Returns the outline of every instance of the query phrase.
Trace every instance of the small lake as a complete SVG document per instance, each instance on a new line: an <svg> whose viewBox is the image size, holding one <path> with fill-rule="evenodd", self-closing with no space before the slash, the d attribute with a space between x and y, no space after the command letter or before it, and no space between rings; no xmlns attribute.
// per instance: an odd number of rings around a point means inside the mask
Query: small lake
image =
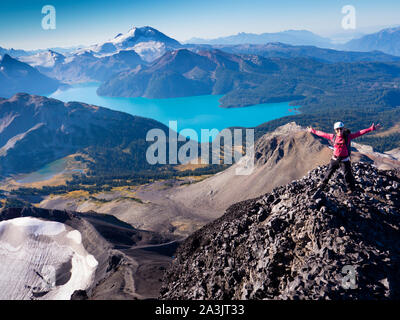
<svg viewBox="0 0 400 320"><path fill-rule="evenodd" d="M68 163L66 158L62 158L52 162L46 165L40 169L34 172L27 174L22 174L15 178L16 183L31 183L45 181L49 180L55 176L59 174L71 172L83 172L83 170L77 169L72 169L70 170L66 168Z"/></svg>
<svg viewBox="0 0 400 320"><path fill-rule="evenodd" d="M177 121L179 132L183 129L194 129L200 138L201 129L216 129L220 131L225 128L237 126L244 127L253 127L274 119L294 114L296 107L290 106L288 102L279 103L261 104L247 107L237 108L219 108L219 100L223 95L209 95L175 98L162 99L134 98L106 97L98 96L96 91L100 83L86 83L82 84L76 84L65 90L58 90L48 96L65 102L72 101L77 101L104 107L114 110L125 112L130 114L154 119L168 126L170 121Z"/></svg>
<svg viewBox="0 0 400 320"><path fill-rule="evenodd" d="M24 175L19 176L16 180L17 183L30 183L48 180L52 178L56 175L62 173L65 169L67 164L65 159L60 159L46 165L40 169L34 172Z"/></svg>

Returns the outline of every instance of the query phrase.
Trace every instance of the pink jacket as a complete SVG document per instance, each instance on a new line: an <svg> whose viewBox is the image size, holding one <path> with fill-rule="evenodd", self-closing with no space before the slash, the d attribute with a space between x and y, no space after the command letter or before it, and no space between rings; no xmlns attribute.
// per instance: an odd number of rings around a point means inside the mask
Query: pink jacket
<svg viewBox="0 0 400 320"><path fill-rule="evenodd" d="M341 157L343 158L348 157L349 154L347 148L344 137L342 136L336 135L336 139L337 140L333 141L334 145L334 154L332 154L336 157ZM351 140L361 136L367 133L375 130L375 128L373 124L372 126L366 129L364 129L354 133L350 133L348 137L349 141L348 140L349 144ZM336 134L329 134L318 130L312 129L311 132L312 133L332 141L335 135Z"/></svg>

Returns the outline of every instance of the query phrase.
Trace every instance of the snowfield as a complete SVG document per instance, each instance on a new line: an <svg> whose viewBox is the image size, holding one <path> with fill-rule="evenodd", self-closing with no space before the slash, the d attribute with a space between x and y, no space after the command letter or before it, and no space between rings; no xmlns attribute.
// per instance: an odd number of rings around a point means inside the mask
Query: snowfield
<svg viewBox="0 0 400 320"><path fill-rule="evenodd" d="M62 223L50 221L29 217L22 217L0 222L0 300L40 299L51 300L64 300L69 299L74 291L80 289L84 290L89 287L93 279L98 263L94 256L89 254L83 246L81 233Z"/></svg>

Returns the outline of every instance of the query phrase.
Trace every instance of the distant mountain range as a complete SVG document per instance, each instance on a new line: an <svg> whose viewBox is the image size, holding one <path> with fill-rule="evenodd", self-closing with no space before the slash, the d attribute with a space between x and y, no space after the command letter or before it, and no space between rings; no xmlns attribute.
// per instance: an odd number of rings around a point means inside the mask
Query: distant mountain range
<svg viewBox="0 0 400 320"><path fill-rule="evenodd" d="M211 78L211 74L215 71L217 64L206 57L184 49L174 51L169 51L149 66L141 66L133 70L121 73L105 82L99 87L98 92L101 95L132 97L141 96L151 98L164 98L211 94L214 83Z"/></svg>
<svg viewBox="0 0 400 320"><path fill-rule="evenodd" d="M86 79L97 80L101 81L110 74L120 72L122 69L131 68L139 64L145 64L158 58L168 51L184 47L179 42L167 36L154 28L146 26L147 27L134 27L124 34L120 33L110 40L87 47L79 48L59 48L53 49L28 51L0 48L0 56L6 54L11 56L38 68L39 70L59 79L74 81L81 76L81 81ZM108 69L103 73L102 68Z"/></svg>
<svg viewBox="0 0 400 320"><path fill-rule="evenodd" d="M306 30L289 30L275 33L264 33L260 34L246 33L243 32L235 35L213 39L192 38L185 43L194 44L230 45L245 44L265 44L271 42L281 42L293 45L311 45L321 47L332 47L330 39L322 37Z"/></svg>
<svg viewBox="0 0 400 320"><path fill-rule="evenodd" d="M48 94L58 89L62 84L62 83L54 79L49 78L41 73L36 69L25 63L19 61L6 54L0 60L0 97L7 98L18 92L23 92L35 94Z"/></svg>
<svg viewBox="0 0 400 320"><path fill-rule="evenodd" d="M43 49L32 50L12 49L14 48L8 49L0 47L0 56L7 54L13 57L19 58L17 57L31 56L42 52L49 51L53 51L67 54L73 51L75 51L82 47L83 46L78 46L80 47L58 47Z"/></svg>
<svg viewBox="0 0 400 320"><path fill-rule="evenodd" d="M150 27L146 27L136 28L134 27L125 34L118 34L114 39L88 47L84 48L65 50L65 55L53 50L46 50L26 51L0 48L0 55L5 54L11 55L37 69L42 73L50 77L66 82L97 81L104 81L113 75L125 70L129 70L134 68L140 64L145 64L158 58L168 51L183 47L179 42L169 37L155 29Z"/></svg>
<svg viewBox="0 0 400 320"><path fill-rule="evenodd" d="M21 56L18 59L35 67L42 73L48 76L64 82L99 81L105 81L117 74L123 71L131 71L139 65L147 66L151 62L143 60L135 50L120 50L116 53L104 55L100 55L93 51L80 51L72 55L63 55L52 50L42 51L30 56ZM266 44L215 45L186 45L187 49L196 52L216 49L227 52L237 54L254 54L266 57L273 57L290 58L303 57L316 59L323 62L341 62L374 61L390 62L400 60L400 58L379 52L361 52L341 51L330 49L325 49L312 46L296 46L280 43L270 43ZM167 52L173 52L175 49L170 48Z"/></svg>
<svg viewBox="0 0 400 320"><path fill-rule="evenodd" d="M168 134L168 128L155 120L134 116L100 107L77 102L64 103L54 99L23 93L19 93L11 98L0 100L0 176L19 173L26 173L34 171L51 162L79 151L84 152L89 152L94 162L108 153L119 159L121 165L126 165L132 170L146 167L145 151L147 147L145 139L147 133L150 129L159 128Z"/></svg>
<svg viewBox="0 0 400 320"><path fill-rule="evenodd" d="M390 28L384 29L376 33L366 35L358 39L354 39L343 45L343 49L358 51L381 51L389 54L394 55L400 56L400 26L395 28Z"/></svg>
<svg viewBox="0 0 400 320"><path fill-rule="evenodd" d="M35 54L32 52L28 52L23 50L13 49L14 48L8 49L0 47L0 57L6 54L11 55L13 57L17 57L21 56Z"/></svg>
<svg viewBox="0 0 400 320"><path fill-rule="evenodd" d="M113 75L125 70L129 70L140 64L145 63L134 50L121 50L117 53L98 57L91 51L84 51L70 56L66 56L50 50L31 56L20 57L19 59L35 67L40 71L48 76L67 82L94 81L104 81Z"/></svg>
<svg viewBox="0 0 400 320"><path fill-rule="evenodd" d="M192 39L191 43L184 45L151 27L134 27L124 34L120 33L110 40L94 45L74 50L70 48L63 54L54 50L46 50L26 51L0 48L0 54L8 54L36 68L47 76L66 82L93 81L105 81L123 71L131 71L139 65L147 66L152 63L166 53L185 48L195 52L215 49L236 54L254 54L266 57L279 57L284 58L303 57L316 59L325 62L340 62L373 61L389 62L399 60L387 53L398 54L397 48L399 28L385 29L378 33L369 35L342 45L333 45L329 39L304 30L290 30L281 32L257 34L246 33L209 40L199 39ZM350 52L346 51L332 50L335 46L343 50L355 50Z"/></svg>
<svg viewBox="0 0 400 320"><path fill-rule="evenodd" d="M343 63L329 64L320 62L314 59L304 58L265 58L255 55L249 55L233 54L218 50L208 50L195 53L186 49L181 49L169 52L148 66L142 66L127 72L123 72L104 82L98 89L98 95L133 97L164 98L210 94L222 94L221 103L223 107L236 107L264 103L300 100L308 98L355 90L382 90L389 87L396 88L396 82L400 75L400 68L398 64L386 64L374 62L363 62L347 64ZM374 78L374 87L371 82L370 78Z"/></svg>
<svg viewBox="0 0 400 320"><path fill-rule="evenodd" d="M59 86L59 82L45 77L50 77L66 83L86 81L99 81L103 83L97 92L102 95L133 97L139 96L157 98L176 97L207 94L230 94L232 90L243 92L233 100L229 97L224 97L224 106L242 106L260 102L268 102L297 99L304 97L304 90L298 91L285 85L281 86L282 92L276 92L277 84L272 84L267 91L259 92L260 80L269 69L264 70L262 59L255 57L244 57L244 55L255 55L267 58L280 58L281 66L284 59L296 59L303 58L332 63L367 62L399 62L399 57L376 51L369 52L341 51L304 44L316 44L322 46L330 41L305 30L292 30L276 33L253 34L241 33L235 36L215 39L206 44L188 44L184 45L153 28L147 26L138 28L134 27L125 34L119 34L111 40L64 54L51 50L37 52L31 56L15 51L21 61L10 68L10 55L5 55L3 60L8 61L8 68L1 71L4 78L6 71L9 80L0 90L0 96L9 97L18 92L25 92L38 94L49 93ZM390 28L348 43L347 48L353 47L358 51L365 39L379 38L374 43L376 47L368 46L364 50L379 49L383 43L390 43L391 47L384 50L397 54L396 41L400 28ZM293 68L301 73L296 75L290 70L286 72L292 75L290 81L299 76L305 70L312 68L313 62L299 60L295 63L305 63L304 69L297 65ZM287 78L282 67L272 72L282 78ZM25 68L31 72L10 72L19 68ZM257 98L246 101L255 89ZM29 69L27 64L37 69ZM246 98L242 97L245 91ZM313 92L317 91L308 87Z"/></svg>
<svg viewBox="0 0 400 320"><path fill-rule="evenodd" d="M227 45L197 45L194 47L194 51L212 49L216 49L235 54L248 54L259 55L264 57L295 58L302 57L315 59L322 62L336 63L339 62L353 62L366 61L387 62L400 61L400 57L387 54L377 51L369 52L343 51L318 47L314 46L296 45L296 46L279 42L273 42L265 44L249 44Z"/></svg>
<svg viewBox="0 0 400 320"><path fill-rule="evenodd" d="M399 55L399 36L400 26L383 29L378 32L365 35L365 33L355 32L351 33L353 39L344 44L340 44L327 37L323 37L307 30L290 30L273 33L264 33L258 34L242 32L234 35L212 39L193 38L182 44L178 41L149 26L144 27L133 27L125 34L121 33L117 34L114 38L97 44L85 47L55 48L43 50L32 50L30 51L0 48L0 56L6 54L16 57L34 56L49 51L61 53L68 56L82 53L83 52L92 52L96 56L100 56L109 55L117 53L121 50L134 50L144 61L149 62L153 61L161 56L166 52L180 48L187 48L196 45L228 46L235 45L265 45L269 43L281 43L294 46L313 46L321 48L325 48L341 50L349 50L369 52L370 51L381 51L388 54ZM26 62L31 61L36 62L40 58L39 56L27 58ZM349 37L348 31L345 36Z"/></svg>
<svg viewBox="0 0 400 320"><path fill-rule="evenodd" d="M65 56L59 53L52 50L45 50L47 51L42 51L37 53L33 55L24 56L20 56L17 60L27 63L33 67L50 68L54 67L57 64L63 63L65 60Z"/></svg>
<svg viewBox="0 0 400 320"><path fill-rule="evenodd" d="M322 48L368 52L375 51L380 51L387 54L400 56L400 27L396 27L386 28L374 33L360 36L359 38L354 38L343 44L338 44L328 38L322 37L306 30L291 30L274 33L264 33L260 34L246 33L240 33L236 35L211 39L193 38L185 42L188 44L219 45L242 45L246 44L259 45L265 45L271 42L280 42L288 45L307 46L314 46Z"/></svg>

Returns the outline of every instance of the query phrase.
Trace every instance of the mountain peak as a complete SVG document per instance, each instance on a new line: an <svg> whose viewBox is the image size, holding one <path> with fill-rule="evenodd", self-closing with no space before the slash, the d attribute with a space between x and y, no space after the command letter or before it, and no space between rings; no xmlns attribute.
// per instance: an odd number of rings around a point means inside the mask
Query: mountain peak
<svg viewBox="0 0 400 320"><path fill-rule="evenodd" d="M119 33L114 39L121 41L131 40L132 41L137 41L139 37L146 37L155 40L159 37L165 40L169 39L175 41L156 29L152 27L148 26L138 27L134 26L130 28L126 34ZM141 39L142 41L146 39Z"/></svg>
<svg viewBox="0 0 400 320"><path fill-rule="evenodd" d="M79 56L86 57L93 57L94 55L93 51L91 50L86 50L81 52L80 51L77 55Z"/></svg>
<svg viewBox="0 0 400 320"><path fill-rule="evenodd" d="M32 97L38 97L38 96L27 94L29 93L20 92L15 94L10 98L10 101L15 101L23 99L25 100L26 99L30 99ZM44 96L43 98L45 98Z"/></svg>
<svg viewBox="0 0 400 320"><path fill-rule="evenodd" d="M303 178L278 188L258 198L237 203L228 208L223 216L194 233L178 248L175 259L165 276L160 298L165 299L344 299L398 299L400 295L399 273L400 265L400 216L398 209L400 202L400 174L395 171L382 171L369 164L359 162L353 165L353 171L360 190L350 195L344 194L345 185L340 172L333 176L326 190L318 197L313 196L327 166L316 168ZM345 282L349 269L354 276L354 283ZM354 284L351 290L348 286Z"/></svg>
<svg viewBox="0 0 400 320"><path fill-rule="evenodd" d="M394 27L381 30L380 32L385 33L390 33L388 34L400 32L400 26L396 27Z"/></svg>
<svg viewBox="0 0 400 320"><path fill-rule="evenodd" d="M180 57L189 56L193 56L197 54L187 49L183 48L182 48L171 52L172 55L177 56L182 56Z"/></svg>
<svg viewBox="0 0 400 320"><path fill-rule="evenodd" d="M9 54L4 54L2 58L0 60L1 63L9 63L14 61L18 61L17 60L12 58Z"/></svg>
<svg viewBox="0 0 400 320"><path fill-rule="evenodd" d="M135 34L138 29L137 27L133 26L132 26L125 35L126 36L134 36ZM124 34L120 33L120 36L124 36Z"/></svg>
<svg viewBox="0 0 400 320"><path fill-rule="evenodd" d="M142 27L138 27L137 29L141 31L157 32L161 32L156 29L150 26L144 26Z"/></svg>
<svg viewBox="0 0 400 320"><path fill-rule="evenodd" d="M10 97L18 92L24 92L40 94L51 92L56 90L60 86L60 82L44 75L36 69L24 62L14 59L7 54L6 53L0 63L1 72L6 75L0 82L0 97Z"/></svg>
<svg viewBox="0 0 400 320"><path fill-rule="evenodd" d="M112 39L92 46L88 48L81 49L80 51L92 50L97 56L103 56L113 54L118 52L121 50L133 50L140 55L143 60L149 62L153 61L163 55L168 50L174 49L182 47L180 43L152 27L148 26L139 27L133 26L125 33L119 33Z"/></svg>

